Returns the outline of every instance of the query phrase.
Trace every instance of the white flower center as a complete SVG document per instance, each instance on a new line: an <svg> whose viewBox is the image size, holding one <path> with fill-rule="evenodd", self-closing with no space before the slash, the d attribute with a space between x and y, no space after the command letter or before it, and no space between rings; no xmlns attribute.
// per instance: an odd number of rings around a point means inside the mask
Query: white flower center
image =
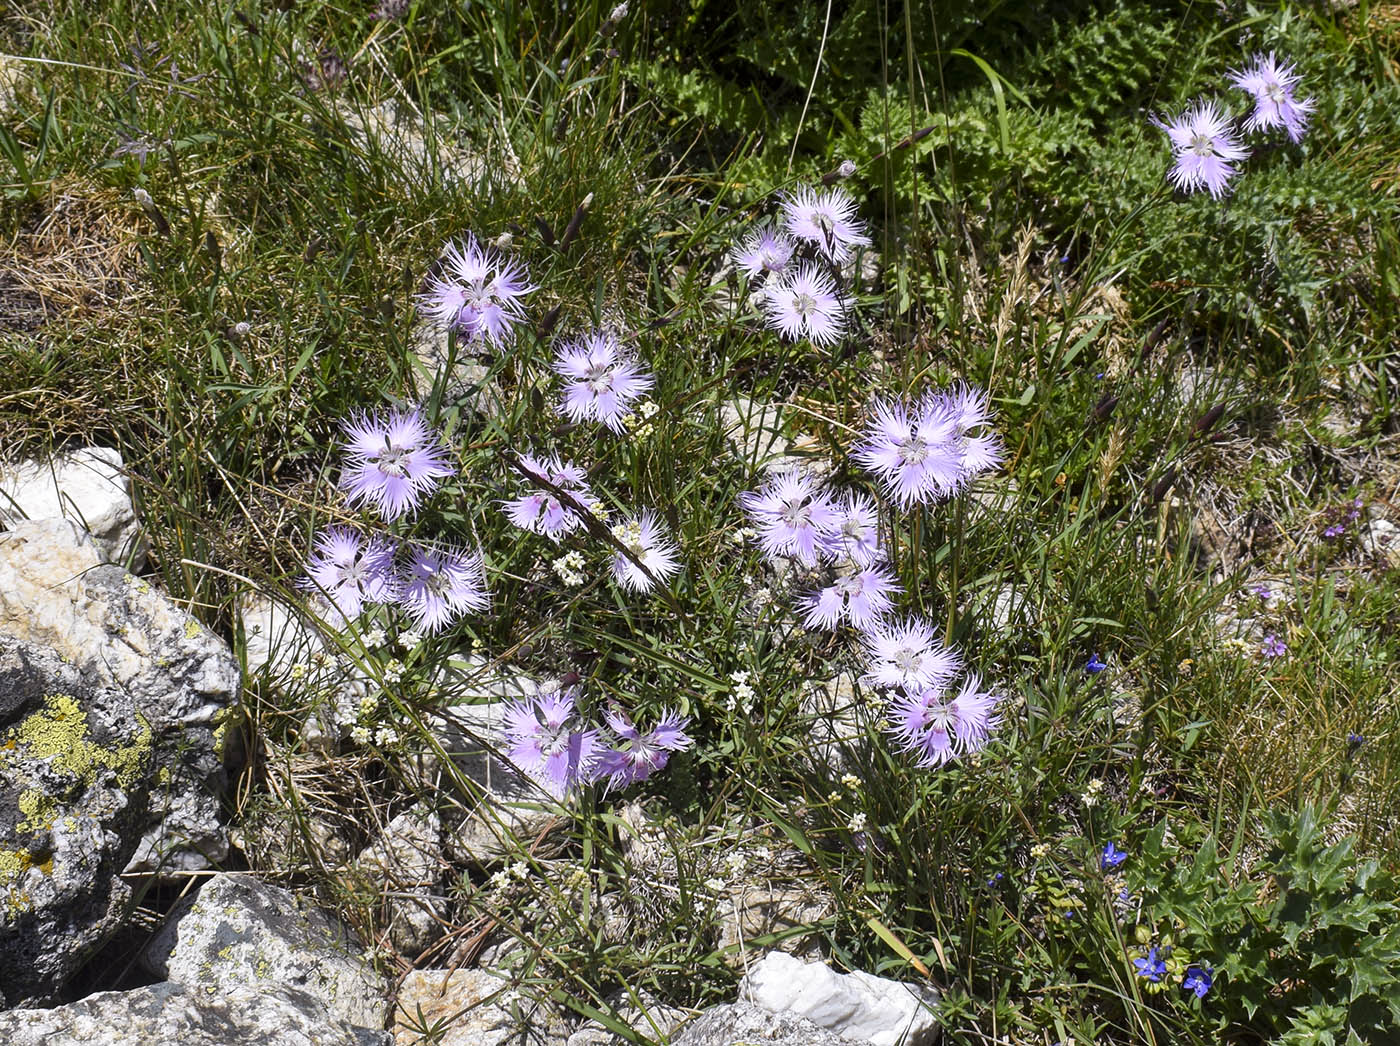
<svg viewBox="0 0 1400 1046"><path fill-rule="evenodd" d="M789 527L798 528L805 527L810 523L811 517L810 507L804 502L787 502L780 512L780 517Z"/></svg>
<svg viewBox="0 0 1400 1046"><path fill-rule="evenodd" d="M922 659L918 652L909 648L903 648L898 651L891 661L899 671L906 675L912 675L917 672Z"/></svg>
<svg viewBox="0 0 1400 1046"><path fill-rule="evenodd" d="M613 372L611 366L606 364L592 364L584 376L584 382L596 395L611 390L613 378Z"/></svg>
<svg viewBox="0 0 1400 1046"><path fill-rule="evenodd" d="M902 461L907 465L917 465L923 463L930 454L930 446L926 441L916 436L912 436L902 441L896 447Z"/></svg>
<svg viewBox="0 0 1400 1046"><path fill-rule="evenodd" d="M375 455L376 468L387 475L401 477L407 475L407 460L411 452L410 448L394 445L386 435L384 448Z"/></svg>
<svg viewBox="0 0 1400 1046"><path fill-rule="evenodd" d="M1265 85L1264 93L1269 100L1277 105L1281 104L1286 98L1286 94L1284 88L1278 83L1274 82L1270 82Z"/></svg>
<svg viewBox="0 0 1400 1046"><path fill-rule="evenodd" d="M1198 131L1192 138L1189 147L1189 151L1199 156L1207 156L1213 154L1214 150L1213 140L1210 136Z"/></svg>
<svg viewBox="0 0 1400 1046"><path fill-rule="evenodd" d="M812 295L805 292L797 292L793 299L793 309L804 319L809 318L817 309L817 301Z"/></svg>

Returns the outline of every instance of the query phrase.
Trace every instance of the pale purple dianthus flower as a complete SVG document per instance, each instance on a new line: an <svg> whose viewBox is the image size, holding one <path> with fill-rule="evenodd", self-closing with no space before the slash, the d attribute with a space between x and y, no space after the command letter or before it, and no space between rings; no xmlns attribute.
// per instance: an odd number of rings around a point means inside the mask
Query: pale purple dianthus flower
<svg viewBox="0 0 1400 1046"><path fill-rule="evenodd" d="M1296 100L1293 93L1301 78L1296 72L1293 63L1277 61L1272 51L1268 56L1256 55L1253 65L1243 70L1230 72L1231 83L1253 95L1255 108L1245 125L1248 132L1282 126L1292 142L1297 143L1301 140L1316 104L1311 98Z"/></svg>
<svg viewBox="0 0 1400 1046"><path fill-rule="evenodd" d="M338 619L347 622L358 617L367 605L394 603L397 597L398 582L394 564L396 544L387 537L374 536L367 539L348 527L331 527L316 537L314 554L306 561L307 575L300 583L301 587L317 591L327 600Z"/></svg>
<svg viewBox="0 0 1400 1046"><path fill-rule="evenodd" d="M627 591L648 592L658 582L664 582L680 570L679 548L667 535L661 522L652 511L647 510L637 517L612 526L611 533L632 555L632 559L618 551L612 558L611 568L614 577Z"/></svg>
<svg viewBox="0 0 1400 1046"><path fill-rule="evenodd" d="M804 185L785 197L782 206L783 224L788 233L799 240L813 244L828 261L841 264L851 257L856 247L870 246L871 242L858 218L856 201L842 188L835 187L819 192Z"/></svg>
<svg viewBox="0 0 1400 1046"><path fill-rule="evenodd" d="M911 411L897 401L875 403L864 440L855 447L851 455L881 481L889 495L904 507L934 501L958 492L976 475L993 467L1003 459L1000 443L994 435L973 435L973 430L989 425L991 415L985 392L959 385L943 393L925 395Z"/></svg>
<svg viewBox="0 0 1400 1046"><path fill-rule="evenodd" d="M491 247L482 247L473 234L469 233L463 246L450 243L445 246L442 274L429 280L427 289L419 298L420 306L439 324L458 331L469 341L488 341L498 349L508 340L513 326L525 317L521 300L536 288L527 282L525 268L519 261L507 259Z"/></svg>
<svg viewBox="0 0 1400 1046"><path fill-rule="evenodd" d="M889 707L890 731L900 749L918 755L918 767L940 766L958 756L981 750L987 742L991 729L997 724L993 713L997 698L980 690L980 679L973 673L950 701L944 688L936 687L906 693L892 701Z"/></svg>
<svg viewBox="0 0 1400 1046"><path fill-rule="evenodd" d="M366 504L376 508L386 522L417 510L421 500L435 491L441 479L454 474L446 448L429 429L418 411L391 410L382 415L358 414L341 424L347 437L346 448L347 457L339 483L351 505Z"/></svg>
<svg viewBox="0 0 1400 1046"><path fill-rule="evenodd" d="M786 339L795 341L805 337L818 346L837 342L845 332L847 316L833 280L813 263L807 263L788 275L778 278L764 287L761 300L767 325Z"/></svg>
<svg viewBox="0 0 1400 1046"><path fill-rule="evenodd" d="M796 246L786 234L765 225L755 230L733 253L734 263L752 280L761 276L766 278L781 274L786 270Z"/></svg>
<svg viewBox="0 0 1400 1046"><path fill-rule="evenodd" d="M632 403L654 386L654 380L631 355L623 351L615 335L608 331L594 331L561 345L552 368L565 379L560 412L576 422L588 420L599 421L616 433L624 430L624 420L632 411Z"/></svg>
<svg viewBox="0 0 1400 1046"><path fill-rule="evenodd" d="M1250 152L1238 144L1232 124L1213 102L1200 101L1169 123L1154 119L1154 123L1168 135L1175 152L1175 161L1168 178L1180 189L1189 192L1205 187L1217 199L1225 194L1229 181L1237 172L1235 163L1246 158Z"/></svg>
<svg viewBox="0 0 1400 1046"><path fill-rule="evenodd" d="M643 733L620 708L613 707L604 713L604 719L616 738L616 743L602 753L596 765L594 777L608 777L607 790L626 787L644 780L665 767L672 753L685 750L693 746L693 739L683 732L689 721L674 710L664 711L657 725Z"/></svg>
<svg viewBox="0 0 1400 1046"><path fill-rule="evenodd" d="M574 787L588 783L596 777L596 767L604 750L600 730L585 726L576 715L577 691L566 689L541 693L533 698L509 703L505 709L505 754L518 768L557 799L561 799Z"/></svg>
<svg viewBox="0 0 1400 1046"><path fill-rule="evenodd" d="M874 500L865 494L849 492L837 503L838 517L832 532L822 543L823 552L835 559L848 558L862 567L883 558L883 552L879 538L878 512Z"/></svg>
<svg viewBox="0 0 1400 1046"><path fill-rule="evenodd" d="M901 590L890 571L874 565L861 568L852 564L847 566L830 585L809 596L802 603L807 612L803 622L806 627L835 629L843 619L860 629L871 628L890 611L893 605L891 594Z"/></svg>
<svg viewBox="0 0 1400 1046"><path fill-rule="evenodd" d="M511 524L533 533L545 535L555 542L582 525L583 521L577 509L563 501L551 491L536 488L515 499L501 502ZM548 482L570 496L584 509L591 510L599 504L586 485L586 475L583 469L563 461L557 456L541 459L522 454L519 459L525 471Z"/></svg>
<svg viewBox="0 0 1400 1046"><path fill-rule="evenodd" d="M961 668L961 661L956 652L946 647L938 640L936 631L926 619L919 617L906 617L900 620L880 622L865 630L862 640L868 666L860 682L883 687L902 687L909 690L921 691L945 685Z"/></svg>
<svg viewBox="0 0 1400 1046"><path fill-rule="evenodd" d="M416 630L428 633L436 632L448 626L467 612L485 610L490 601L485 585L484 563L480 553L459 547L437 549L421 546L413 548L401 584L399 604L413 619Z"/></svg>
<svg viewBox="0 0 1400 1046"><path fill-rule="evenodd" d="M839 511L819 482L796 471L790 470L773 475L757 492L742 492L738 498L739 506L748 513L758 530L763 553L772 561L785 556L793 556L806 566L814 566L839 523Z"/></svg>

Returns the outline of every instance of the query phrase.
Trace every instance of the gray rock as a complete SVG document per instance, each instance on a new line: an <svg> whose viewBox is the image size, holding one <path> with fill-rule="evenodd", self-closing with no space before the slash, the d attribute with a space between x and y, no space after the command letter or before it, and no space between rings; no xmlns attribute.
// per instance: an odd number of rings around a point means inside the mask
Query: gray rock
<svg viewBox="0 0 1400 1046"><path fill-rule="evenodd" d="M787 457L789 444L783 433L781 411L776 405L763 403L744 397L735 397L720 404L720 418L725 434L739 459L751 465L776 470L793 466L797 462Z"/></svg>
<svg viewBox="0 0 1400 1046"><path fill-rule="evenodd" d="M939 998L932 988L915 986L857 971L842 975L820 962L807 963L781 952L771 952L748 972L740 986L741 997L776 1013L794 1013L845 1039L880 1046L927 1046L936 1041L940 1030L932 1011Z"/></svg>
<svg viewBox="0 0 1400 1046"><path fill-rule="evenodd" d="M145 964L159 976L211 993L242 985L258 993L272 986L310 993L336 1018L361 1027L382 1027L388 1014L388 984L363 958L362 947L349 930L327 914L306 904L286 890L260 882L250 875L221 873L206 881L198 895L177 910L146 947Z"/></svg>
<svg viewBox="0 0 1400 1046"><path fill-rule="evenodd" d="M515 993L508 982L482 969L416 970L409 973L401 984L395 1010L394 1039L397 1046L418 1046L429 1033L436 1031L441 1037L429 1040L440 1046L560 1046L568 1032L561 1019Z"/></svg>
<svg viewBox="0 0 1400 1046"><path fill-rule="evenodd" d="M153 745L151 728L141 719L129 695L114 687L92 688L74 666L64 663L54 651L0 634L0 941L0 1008L48 998L121 924L131 889L117 876L139 846L147 811Z"/></svg>
<svg viewBox="0 0 1400 1046"><path fill-rule="evenodd" d="M315 998L303 992L277 987L255 992L241 987L229 991L213 986L191 986L167 982L124 992L103 992L55 1009L16 1009L0 1013L0 1041L9 1046L266 1046L388 1046L393 1041L386 1031L353 1025L328 1012Z"/></svg>
<svg viewBox="0 0 1400 1046"><path fill-rule="evenodd" d="M672 1046L802 1046L850 1046L849 1042L795 1013L779 1013L741 1001L710 1008L686 1026L671 1040Z"/></svg>
<svg viewBox="0 0 1400 1046"><path fill-rule="evenodd" d="M814 926L834 912L834 902L828 893L808 888L776 886L764 882L731 888L728 898L720 904L719 948L730 949L725 958L734 966L742 966L747 942L771 935L786 934L782 941L769 947L804 958L820 958L819 943L813 932L799 932L801 928Z"/></svg>
<svg viewBox="0 0 1400 1046"><path fill-rule="evenodd" d="M439 883L446 865L442 852L441 823L437 814L414 808L395 817L372 843L362 851L354 864L358 877L381 897L382 925L387 925L390 942L399 953L410 958L416 957L441 936L447 913Z"/></svg>
<svg viewBox="0 0 1400 1046"><path fill-rule="evenodd" d="M635 1002L625 993L614 994L609 1000L617 1019L642 1036L665 1042L674 1030L690 1018L692 1012L682 1008L667 1006L643 990ZM565 1046L628 1046L629 1040L610 1030L598 1021L587 1021L570 1035Z"/></svg>
<svg viewBox="0 0 1400 1046"><path fill-rule="evenodd" d="M19 520L70 519L90 533L102 562L125 563L130 557L133 567L139 570L145 559L145 545L130 495L130 481L124 469L120 452L112 447L87 447L60 455L49 461L28 460L8 469L0 469L0 526L10 525Z"/></svg>
<svg viewBox="0 0 1400 1046"><path fill-rule="evenodd" d="M223 747L232 712L237 707L240 682L238 666L226 644L145 581L114 565L102 565L90 537L69 521L22 521L0 537L0 632L52 648L80 671L85 681L97 690L113 686L127 693L152 734L157 774L143 840L125 871L150 874L205 868L227 856L227 837L220 819L219 797L225 786Z"/></svg>
<svg viewBox="0 0 1400 1046"><path fill-rule="evenodd" d="M1363 547L1376 555L1389 565L1400 566L1400 527L1382 518L1375 518L1370 520L1366 529L1363 533Z"/></svg>

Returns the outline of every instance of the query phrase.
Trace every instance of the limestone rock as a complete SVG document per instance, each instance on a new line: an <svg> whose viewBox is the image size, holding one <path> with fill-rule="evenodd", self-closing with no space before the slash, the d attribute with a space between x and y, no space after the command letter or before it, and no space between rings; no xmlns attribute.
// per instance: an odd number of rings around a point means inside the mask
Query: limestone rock
<svg viewBox="0 0 1400 1046"><path fill-rule="evenodd" d="M242 987L228 991L213 985L197 986L166 982L124 992L103 992L55 1009L16 1009L0 1013L0 1041L9 1046L276 1046L389 1046L392 1040L386 1031L356 1026L328 1012L320 1002L303 991L271 987L255 992Z"/></svg>
<svg viewBox="0 0 1400 1046"><path fill-rule="evenodd" d="M447 913L439 882L446 866L442 853L441 824L437 814L416 808L400 813L359 856L355 867L361 879L381 896L391 945L409 959L419 955L440 936Z"/></svg>
<svg viewBox="0 0 1400 1046"><path fill-rule="evenodd" d="M720 418L726 435L740 461L775 471L797 463L788 457L789 444L782 431L782 415L777 405L758 402L745 397L735 397L720 404Z"/></svg>
<svg viewBox="0 0 1400 1046"><path fill-rule="evenodd" d="M28 460L10 469L0 469L0 527L22 520L70 519L91 534L100 560L110 563L125 563L130 556L137 570L144 563L145 547L130 494L130 485L119 450L105 447L86 447L61 455L50 461Z"/></svg>
<svg viewBox="0 0 1400 1046"><path fill-rule="evenodd" d="M429 1029L440 1031L442 1037L430 1040L441 1046L558 1046L566 1034L562 1020L514 993L506 981L482 969L436 970L413 970L402 982L397 1000L394 1021L394 1040L397 1046L418 1046Z"/></svg>
<svg viewBox="0 0 1400 1046"><path fill-rule="evenodd" d="M673 1031L688 1019L691 1011L666 1005L643 990L634 1002L626 993L618 993L609 1000L617 1017L631 1029L648 1039L666 1041ZM586 1022L569 1036L564 1046L628 1046L629 1041L598 1022L590 1020Z"/></svg>
<svg viewBox="0 0 1400 1046"><path fill-rule="evenodd" d="M793 1012L777 1013L762 1007L742 1001L710 1008L685 1027L671 1040L672 1046L802 1046L850 1046L850 1042Z"/></svg>
<svg viewBox="0 0 1400 1046"><path fill-rule="evenodd" d="M339 921L299 900L288 891L260 882L251 875L222 873L208 880L194 899L175 912L146 948L145 964L159 975L202 991L221 992L240 985L259 992L273 986L308 993L338 1019L362 1027L383 1027L388 1013L388 984L363 959L361 945Z"/></svg>
<svg viewBox="0 0 1400 1046"><path fill-rule="evenodd" d="M927 1046L937 1040L939 1028L931 1008L937 1004L937 994L930 988L922 988L858 971L842 975L822 963L807 963L781 952L772 952L749 971L741 985L741 998L749 998L757 1005L777 1013L794 1013L845 1039L881 1046Z"/></svg>
<svg viewBox="0 0 1400 1046"><path fill-rule="evenodd" d="M138 847L147 810L153 745L151 728L140 717L130 696L116 687L93 688L52 650L0 634L0 941L0 1008L49 997L122 923L131 889L117 876Z"/></svg>
<svg viewBox="0 0 1400 1046"><path fill-rule="evenodd" d="M719 946L732 949L730 963L737 966L743 963L743 951L749 941L775 934L793 934L772 947L805 958L817 958L820 954L816 941L811 934L794 933L799 927L812 926L831 915L834 907L830 897L811 889L757 884L732 889L728 900L721 904Z"/></svg>
<svg viewBox="0 0 1400 1046"><path fill-rule="evenodd" d="M1363 547L1391 566L1400 566L1400 527L1382 518L1371 519L1363 535Z"/></svg>
<svg viewBox="0 0 1400 1046"><path fill-rule="evenodd" d="M278 681L291 677L294 666L309 664L314 656L326 652L326 642L310 625L305 622L294 608L283 602L256 595L240 602L238 610L244 636L244 646L247 671L250 676L266 673L271 680Z"/></svg>
<svg viewBox="0 0 1400 1046"><path fill-rule="evenodd" d="M0 631L30 642L50 646L95 688L115 687L126 692L152 732L159 783L152 791L145 835L126 871L147 873L201 869L227 856L227 836L220 822L219 796L224 787L223 742L232 709L237 707L240 682L238 666L226 644L145 581L114 565L102 565L91 538L67 520L21 522L0 536Z"/></svg>

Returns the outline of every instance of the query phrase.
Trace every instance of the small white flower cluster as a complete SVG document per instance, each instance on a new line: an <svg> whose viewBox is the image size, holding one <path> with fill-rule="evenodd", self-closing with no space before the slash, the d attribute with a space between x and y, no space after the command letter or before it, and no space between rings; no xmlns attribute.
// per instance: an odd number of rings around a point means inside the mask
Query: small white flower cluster
<svg viewBox="0 0 1400 1046"><path fill-rule="evenodd" d="M1105 785L1102 779L1094 778L1088 784L1085 792L1081 796L1081 801L1086 809L1092 809L1100 802Z"/></svg>
<svg viewBox="0 0 1400 1046"><path fill-rule="evenodd" d="M848 829L853 833L859 833L865 831L867 824L867 815L863 812L857 812L851 816L848 822Z"/></svg>
<svg viewBox="0 0 1400 1046"><path fill-rule="evenodd" d="M424 638L423 634L417 631L410 629L399 633L398 638L399 643L406 651L411 651L421 644Z"/></svg>
<svg viewBox="0 0 1400 1046"><path fill-rule="evenodd" d="M733 684L726 705L727 710L731 713L737 710L741 711L746 715L751 713L755 696L755 692L748 682L751 672L744 670L738 670L730 674L730 679Z"/></svg>
<svg viewBox="0 0 1400 1046"><path fill-rule="evenodd" d="M654 430L654 419L659 410L658 404L652 400L645 400L638 407L637 411L629 414L623 420L624 427L632 434L640 439L650 436Z"/></svg>
<svg viewBox="0 0 1400 1046"><path fill-rule="evenodd" d="M383 645L387 638L386 632L381 627L375 626L363 632L361 638L365 649L370 649L377 648Z"/></svg>
<svg viewBox="0 0 1400 1046"><path fill-rule="evenodd" d="M582 553L577 550L572 550L555 560L552 564L552 568L563 584L567 587L578 587L586 581L586 577L583 571L585 567L585 561Z"/></svg>

